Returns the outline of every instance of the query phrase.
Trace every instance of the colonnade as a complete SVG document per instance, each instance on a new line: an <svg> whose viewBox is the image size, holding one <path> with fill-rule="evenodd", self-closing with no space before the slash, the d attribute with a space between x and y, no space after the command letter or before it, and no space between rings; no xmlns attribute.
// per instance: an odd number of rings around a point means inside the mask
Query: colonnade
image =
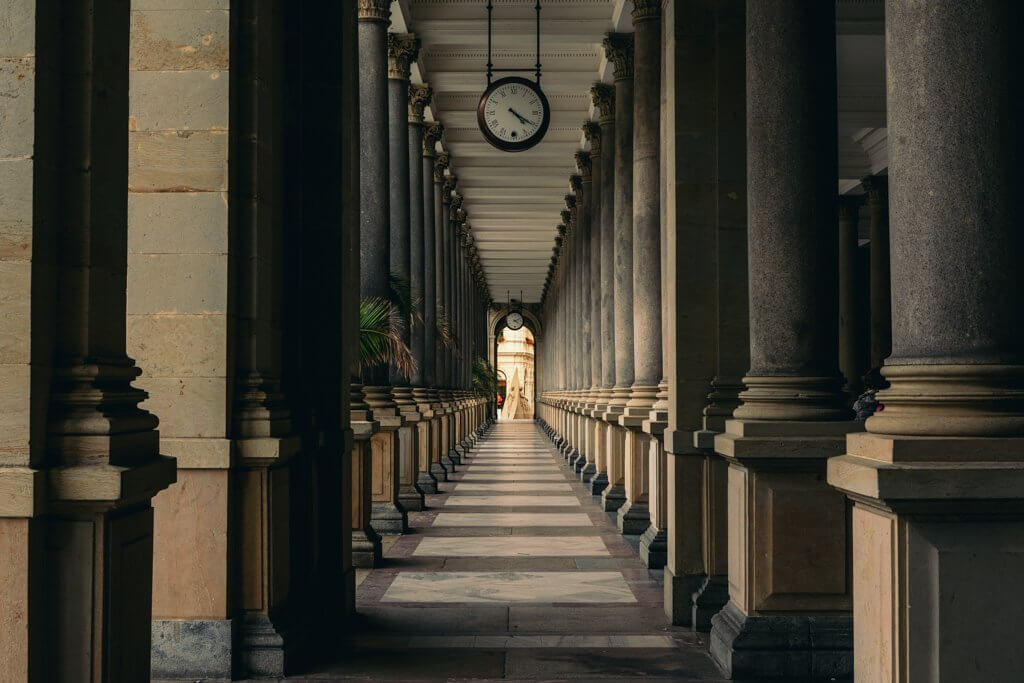
<svg viewBox="0 0 1024 683"><path fill-rule="evenodd" d="M412 36L387 36L389 2L370 0L357 3L271 1L220 3L14 3L1 11L0 62L11 96L4 98L0 159L0 291L0 550L0 677L14 681L131 681L284 675L334 647L355 616L355 568L380 556L375 534L404 531L407 517L486 424L484 401L471 391L471 362L485 355L487 290L445 155L437 151L441 124L422 121L430 87L408 83ZM402 312L395 331L416 362L408 376L378 364L360 366L360 296L396 301L395 282L408 282L414 313ZM443 309L448 326L433 325Z"/></svg>
<svg viewBox="0 0 1024 683"><path fill-rule="evenodd" d="M983 1L966 13L959 3L887 2L889 174L870 177L838 199L836 13L834 5L791 0L675 3L637 0L633 5L633 34L609 34L604 42L615 83L593 86L598 123L584 126L591 150L577 155L581 182L573 181L544 291L543 311L552 345L543 347L539 421L625 534L637 534L645 563L665 571L665 610L672 623L710 631L711 654L731 678L828 679L856 673L856 681L1007 680L1024 672L1017 636L996 625L1015 622L1023 493L1018 478L1024 456L1021 392L1020 231L1013 227L1013 184L1019 180L1020 133L1000 122L1023 113L1019 74L1013 73L1011 39L998 27L1020 23L1009 3ZM877 393L884 410L857 422L850 408L866 371L879 365L888 386ZM867 221L870 254L865 276L857 277L858 220ZM940 190L955 175L956 192Z"/></svg>
<svg viewBox="0 0 1024 683"><path fill-rule="evenodd" d="M424 509L424 494L438 492L437 481L445 481L490 420L487 410L491 397L477 396L472 387L473 360L486 357L486 309L491 300L449 154L437 150L443 138L443 124L423 121L433 93L428 84L410 84L411 66L420 48L415 34L388 33L390 1L359 3L359 90L361 103L360 244L361 297L398 301L397 312L402 318L397 331L411 351L412 368L403 370L399 365L363 367L359 381L353 380L353 466L366 474L353 478L353 546L356 567L374 567L381 559L381 534L408 532L408 512Z"/></svg>

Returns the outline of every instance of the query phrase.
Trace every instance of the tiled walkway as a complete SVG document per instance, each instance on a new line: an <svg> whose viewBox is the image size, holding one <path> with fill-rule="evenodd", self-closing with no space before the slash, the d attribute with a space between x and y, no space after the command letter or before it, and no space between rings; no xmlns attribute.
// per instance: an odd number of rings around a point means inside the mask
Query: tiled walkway
<svg viewBox="0 0 1024 683"><path fill-rule="evenodd" d="M529 422L497 424L438 495L426 497L429 510L411 515L411 534L387 538L384 567L360 574L356 601L364 626L333 665L310 678L345 680L524 680L577 678L622 681L658 678L680 681L718 681L721 676L707 656L700 637L685 629L667 627L662 607L661 572L649 572L592 497L573 476L538 427Z"/></svg>

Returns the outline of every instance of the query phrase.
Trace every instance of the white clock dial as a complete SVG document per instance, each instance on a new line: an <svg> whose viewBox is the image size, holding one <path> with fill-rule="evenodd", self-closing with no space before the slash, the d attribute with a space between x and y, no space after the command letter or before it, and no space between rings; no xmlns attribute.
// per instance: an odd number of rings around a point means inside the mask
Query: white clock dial
<svg viewBox="0 0 1024 683"><path fill-rule="evenodd" d="M513 143L529 140L539 132L544 119L544 107L539 95L531 88L521 83L509 82L494 89L485 101L484 110L485 121L488 128L494 136L503 141Z"/></svg>
<svg viewBox="0 0 1024 683"><path fill-rule="evenodd" d="M513 331L521 328L524 322L521 314L517 312L512 312L507 315L506 320L506 326Z"/></svg>

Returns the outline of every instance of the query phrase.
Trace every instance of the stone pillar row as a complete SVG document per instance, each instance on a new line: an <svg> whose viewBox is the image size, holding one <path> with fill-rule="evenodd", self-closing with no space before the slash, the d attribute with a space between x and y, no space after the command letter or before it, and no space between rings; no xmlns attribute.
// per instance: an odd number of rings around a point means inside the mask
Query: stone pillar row
<svg viewBox="0 0 1024 683"><path fill-rule="evenodd" d="M471 392L472 365L480 331L472 322L485 298L470 285L474 264L479 265L450 157L436 149L444 134L443 124L423 119L433 94L429 84L410 84L411 66L418 54L419 40L412 34L386 33L386 2L360 3L360 110L368 132L361 147L361 296L387 300L399 309L402 340L410 350L411 369L396 363L388 368L363 367L361 383L353 384L353 555L355 566L374 567L381 559L380 534L401 534L409 531L408 513L425 509L425 495L438 492L438 482L447 480L486 425L483 399Z"/></svg>

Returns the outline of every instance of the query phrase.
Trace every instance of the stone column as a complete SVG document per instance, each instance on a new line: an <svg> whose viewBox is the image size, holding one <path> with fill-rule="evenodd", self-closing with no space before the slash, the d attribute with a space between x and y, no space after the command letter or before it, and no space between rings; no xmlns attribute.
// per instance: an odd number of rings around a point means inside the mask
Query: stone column
<svg viewBox="0 0 1024 683"><path fill-rule="evenodd" d="M4 85L0 222L4 227L0 252L2 352L0 356L0 491L0 658L4 679L22 681L128 681L149 679L153 549L152 497L175 481L175 460L159 454L157 417L137 407L148 395L131 384L141 371L126 354L126 308L129 75L129 4L123 3L7 3L0 40Z"/></svg>
<svg viewBox="0 0 1024 683"><path fill-rule="evenodd" d="M624 412L634 378L633 341L633 253L632 249L633 143L633 106L634 36L628 33L611 33L605 37L604 46L607 57L613 62L615 83L614 194L614 259L613 292L614 299L615 381L608 410L603 417L611 426L607 434L606 445L609 485L602 494L604 510L619 510L625 501L625 428L618 422Z"/></svg>
<svg viewBox="0 0 1024 683"><path fill-rule="evenodd" d="M728 674L737 678L769 674L782 678L843 676L850 674L850 599L847 554L847 505L823 480L825 459L842 451L845 433L857 430L839 387L837 330L838 294L835 186L837 174L835 6L794 0L747 0L747 124L751 366L744 381L743 403L713 443L729 463L729 603L712 621L711 654Z"/></svg>
<svg viewBox="0 0 1024 683"><path fill-rule="evenodd" d="M449 308L449 266L451 217L452 211L451 203L456 180L454 176L442 174L448 168L449 158L447 154L443 154L438 157L438 164L444 166L442 172L440 221L435 232L436 247L438 252L435 262L438 275L438 308L443 314L443 320L449 336L449 343L443 345L439 357L438 383L440 388L439 395L443 409L442 428L439 451L442 464L449 473L454 472L455 464L450 451L451 440L454 423L452 397L449 381L453 350L449 344L452 332Z"/></svg>
<svg viewBox="0 0 1024 683"><path fill-rule="evenodd" d="M650 478L653 474L658 482L661 467L656 455L654 463L650 462L650 434L641 430L654 405L662 375L661 325L660 172L660 65L661 61L660 0L635 1L632 14L634 26L634 58L636 65L633 104L633 185L632 208L633 238L632 248L633 304L632 308L634 380L620 425L627 428L625 447L625 470L626 502L619 511L618 524L622 533L644 533L649 527Z"/></svg>
<svg viewBox="0 0 1024 683"><path fill-rule="evenodd" d="M588 461L593 458L591 438L587 425L589 421L586 415L592 396L592 355L591 256L591 209L593 184L592 180L590 154L586 152L577 152L575 157L581 180L580 189L577 193L577 217L580 237L577 254L580 262L578 277L581 334L580 341L580 394L576 408L580 442L579 447L580 455L573 464L576 472L580 473Z"/></svg>
<svg viewBox="0 0 1024 683"><path fill-rule="evenodd" d="M1021 14L1018 4L986 0L969 5L943 0L923 4L899 0L887 4L886 23L891 210L892 353L882 370L891 387L878 393L885 409L867 420L867 433L848 436L846 455L829 461L828 481L848 493L854 503L852 515L855 667L858 679L907 683L920 680L1020 680L1024 675L1024 658L1019 630L1024 512L1024 322L1019 193L1024 174L1019 163L1024 144L1019 126L1007 125L1024 114L1024 84L1018 67Z"/></svg>
<svg viewBox="0 0 1024 683"><path fill-rule="evenodd" d="M388 33L388 113L390 224L390 276L397 279L398 286L412 292L411 245L411 224L410 171L408 126L409 84L411 64L418 56L419 42L415 35ZM398 429L399 463L399 499L405 510L423 510L423 493L416 486L418 475L417 430L421 416L412 397L411 378L392 366L390 373L393 399L404 422ZM411 319L408 311L402 311L403 322L402 341L412 348Z"/></svg>
<svg viewBox="0 0 1024 683"><path fill-rule="evenodd" d="M595 153L592 140L592 163L601 170L595 173L594 188L600 187L599 193L600 203L597 212L600 228L595 240L600 242L599 275L595 295L600 322L599 337L600 366L599 395L593 416L596 421L595 431L596 471L590 482L590 490L593 495L600 495L609 485L608 441L611 428L604 416L609 410L615 378L614 291L614 202L615 180L615 88L598 82L591 87L592 100L599 114L599 151Z"/></svg>
<svg viewBox="0 0 1024 683"><path fill-rule="evenodd" d="M423 159L425 142L423 114L432 97L432 90L428 84L414 84L409 86L408 114L410 245L410 288L412 305L418 308L418 319L411 320L411 348L416 365L411 382L413 386L412 397L416 407L417 419L413 421L415 426L416 477L415 490L424 493L437 493L437 481L431 470L431 420L432 416L429 385L426 376L429 361L432 374L433 352L427 353L426 343L434 318L431 292L431 310L428 317L426 289L426 276L428 258L426 252L426 212L429 204L432 213L433 201L431 179L433 156ZM429 244L433 245L433 229L430 225ZM429 270L433 273L432 253L429 258Z"/></svg>
<svg viewBox="0 0 1024 683"><path fill-rule="evenodd" d="M862 389L861 377L862 373L859 367L861 343L858 332L858 293L857 284L858 228L859 214L862 197L854 195L839 196L838 207L839 277L838 281L839 307L838 333L839 341L839 369L845 380L843 388L851 401L861 393Z"/></svg>
<svg viewBox="0 0 1024 683"><path fill-rule="evenodd" d="M389 18L389 3L383 0L358 3L360 124L363 142L360 152L360 296L390 299L390 205L388 197L389 179L387 71L388 62L387 25ZM372 512L373 528L382 533L402 533L407 530L407 512L398 501L399 446L397 431L403 424L388 384L388 368L372 367L363 370L365 402L371 407L372 419L379 423L380 431L371 437L372 470L374 474Z"/></svg>
<svg viewBox="0 0 1024 683"><path fill-rule="evenodd" d="M442 220L441 188L444 165L434 149L443 136L443 126L438 121L425 126L422 156L424 234L424 287L423 291L424 369L424 382L430 413L429 441L426 448L427 453L428 469L436 481L447 481L447 472L441 462L440 445L442 410L439 393L441 342L437 333L438 298L440 278L438 265L439 251L439 226Z"/></svg>
<svg viewBox="0 0 1024 683"><path fill-rule="evenodd" d="M870 360L871 368L879 368L892 351L892 333L890 255L888 178L884 176L867 176L861 180L867 196L867 204L869 221L870 263Z"/></svg>
<svg viewBox="0 0 1024 683"><path fill-rule="evenodd" d="M725 431L725 423L739 403L738 394L743 388L740 379L749 366L747 259L745 26L745 0L726 0L715 5L714 53L716 57L712 82L706 81L702 68L677 70L675 78L684 93L692 83L703 95L695 112L697 126L706 125L706 116L713 116L716 143L712 159L704 155L702 172L694 177L690 190L701 194L701 178L713 177L715 201L711 207L694 202L694 224L698 226L703 212L710 210L715 224L713 255L713 321L701 331L701 300L694 297L697 326L676 326L685 342L670 342L675 351L674 370L670 372L670 424L665 440L669 455L668 478L677 491L669 496L670 535L665 580L665 609L673 623L707 631L711 619L728 600L727 568L727 464L714 450L714 436ZM702 354L693 354L687 363L684 348L697 348L710 337L714 345L714 377L700 417L700 429L691 436L697 455L685 448L693 411L688 405L706 376ZM676 13L674 25L692 25L696 30L681 35L677 45L699 64L707 47L708 33L703 28L707 7L696 7L697 17ZM688 284L704 279L698 242L687 263L677 267L677 272L690 270L690 279L676 284L676 306ZM688 193L678 194L675 203L681 208L691 204ZM677 145L685 144L686 135L676 135ZM682 147L669 153L683 154ZM681 253L678 242L674 252Z"/></svg>

